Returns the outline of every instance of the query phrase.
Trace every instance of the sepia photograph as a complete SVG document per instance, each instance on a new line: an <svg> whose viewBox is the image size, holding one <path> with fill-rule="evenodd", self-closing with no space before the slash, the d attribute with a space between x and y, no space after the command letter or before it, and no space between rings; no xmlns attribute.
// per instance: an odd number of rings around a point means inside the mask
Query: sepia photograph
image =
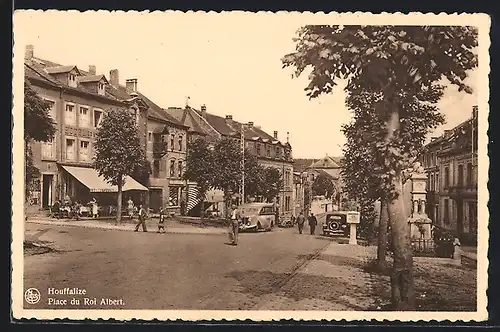
<svg viewBox="0 0 500 332"><path fill-rule="evenodd" d="M485 14L430 14L190 12L22 11L14 12L13 132L12 309L14 318L60 319L227 320L420 320L481 321L487 319L488 181L489 48L490 18Z"/></svg>

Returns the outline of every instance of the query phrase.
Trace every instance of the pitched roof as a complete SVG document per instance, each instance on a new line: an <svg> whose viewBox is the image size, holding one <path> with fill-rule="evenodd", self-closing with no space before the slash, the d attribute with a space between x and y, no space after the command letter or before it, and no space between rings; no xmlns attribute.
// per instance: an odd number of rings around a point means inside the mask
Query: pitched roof
<svg viewBox="0 0 500 332"><path fill-rule="evenodd" d="M329 156L326 156L321 159L313 163L310 167L313 168L340 168L340 166L333 158Z"/></svg>
<svg viewBox="0 0 500 332"><path fill-rule="evenodd" d="M79 76L78 78L78 82L82 83L91 82L98 82L103 79L104 80L107 82L107 80L104 75L100 74L102 75L93 75Z"/></svg>
<svg viewBox="0 0 500 332"><path fill-rule="evenodd" d="M68 72L75 68L82 76L77 77L79 82L87 82L98 81L103 78L107 81L105 75L91 75L89 72L79 69L75 66L65 66L43 59L37 58L33 58L30 60L25 60L25 75L30 78L40 79L56 85L63 85L65 84L49 74L52 73L59 73ZM149 114L153 119L158 119L161 121L165 121L178 126L186 127L170 115L163 109L140 92L137 94L148 106L150 111ZM108 83L105 87L105 97L119 101L131 100L134 97L127 93L125 86L121 86L116 87ZM83 85L78 85L75 89L92 94L97 94L88 89Z"/></svg>
<svg viewBox="0 0 500 332"><path fill-rule="evenodd" d="M74 65L65 66L61 65L57 66L53 66L55 67L49 66L51 67L46 67L45 70L50 74L66 73L71 71L74 69L75 69L79 72L78 68Z"/></svg>
<svg viewBox="0 0 500 332"><path fill-rule="evenodd" d="M295 171L299 172L303 172L313 164L315 160L314 159L298 158L296 159L294 159L294 163L293 167Z"/></svg>

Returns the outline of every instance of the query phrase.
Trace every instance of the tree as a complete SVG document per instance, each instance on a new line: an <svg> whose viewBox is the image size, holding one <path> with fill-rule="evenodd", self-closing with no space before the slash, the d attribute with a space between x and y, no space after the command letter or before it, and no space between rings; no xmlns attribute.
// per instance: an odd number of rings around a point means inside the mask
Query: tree
<svg viewBox="0 0 500 332"><path fill-rule="evenodd" d="M280 192L283 188L283 180L282 175L279 169L272 167L263 167L262 172L263 176L262 177L262 182L261 189L259 195L263 196L268 202L272 202L274 198L278 196Z"/></svg>
<svg viewBox="0 0 500 332"><path fill-rule="evenodd" d="M39 142L47 142L53 139L56 131L56 125L49 112L51 107L50 103L42 99L32 87L29 81L26 79L24 83L24 132L25 154L25 187L26 197L29 197L30 185L32 179L38 175L39 171L33 164L32 153L30 145L30 142L34 141Z"/></svg>
<svg viewBox="0 0 500 332"><path fill-rule="evenodd" d="M198 193L198 198L202 200L202 205L205 198L207 191L211 188L213 181L213 177L215 172L213 156L209 141L203 138L199 138L188 143L187 149L186 168L182 179L196 182ZM201 219L204 219L204 208L202 207Z"/></svg>
<svg viewBox="0 0 500 332"><path fill-rule="evenodd" d="M331 179L326 176L322 174L319 174L315 179L312 185L312 192L314 196L324 196L328 199L329 199L335 195L337 191L334 184Z"/></svg>
<svg viewBox="0 0 500 332"><path fill-rule="evenodd" d="M111 184L117 186L118 190L117 197L117 215L116 222L121 223L122 197L122 190L126 176L132 176L138 169L147 168L146 161L143 148L140 140L139 131L134 118L128 110L118 109L109 109L103 117L101 124L96 133L95 148L95 154L93 158L93 165L100 175Z"/></svg>
<svg viewBox="0 0 500 332"><path fill-rule="evenodd" d="M324 93L331 93L339 79L347 79L347 104L352 109L348 99L356 101L356 96L362 94L373 94L381 97L372 108L383 122L376 135L376 146L379 151L385 176L383 183L386 191L394 255L393 269L391 277L392 301L395 308L399 310L413 310L415 305L415 297L413 285L413 259L402 195L403 183L403 173L412 151L407 149L413 141L418 143L419 139L411 136L411 126L429 130L429 125L421 119L429 110L404 109L409 100L423 101L430 107L434 107L441 97L444 88L438 84L444 76L461 91L472 93L472 88L463 83L467 76L467 71L477 67L477 56L474 51L478 44L476 28L461 26L337 26L319 25L303 27L299 30L295 52L287 55L282 59L284 67L291 66L295 68L295 76L300 76L306 68L312 68L306 90L309 97L314 98Z"/></svg>

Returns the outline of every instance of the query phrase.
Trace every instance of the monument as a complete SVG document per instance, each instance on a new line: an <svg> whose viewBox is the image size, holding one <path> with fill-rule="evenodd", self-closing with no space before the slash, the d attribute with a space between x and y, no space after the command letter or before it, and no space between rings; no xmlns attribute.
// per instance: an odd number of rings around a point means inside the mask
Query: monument
<svg viewBox="0 0 500 332"><path fill-rule="evenodd" d="M427 177L423 168L419 162L416 162L412 170L410 179L411 183L411 212L408 219L410 232L410 237L412 241L419 240L431 244L432 239L431 220L427 215L425 210L426 202L426 183Z"/></svg>

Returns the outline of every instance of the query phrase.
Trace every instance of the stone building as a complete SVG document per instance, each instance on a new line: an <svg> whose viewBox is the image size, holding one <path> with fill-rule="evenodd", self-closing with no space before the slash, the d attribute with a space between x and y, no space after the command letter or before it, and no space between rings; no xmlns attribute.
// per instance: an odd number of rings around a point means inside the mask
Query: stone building
<svg viewBox="0 0 500 332"><path fill-rule="evenodd" d="M245 147L252 153L256 155L261 165L279 169L283 177L283 188L277 198L280 214L286 218L291 216L294 210L293 193L293 171L292 148L288 141L283 142L278 139L278 133L276 130L272 136L265 132L259 127L252 122L244 123L239 122L233 119L232 115L227 115L223 117L207 112L205 104L198 110L188 106L184 108L169 108L168 113L185 125L190 127L189 131L192 133L192 137L206 137L209 139L216 139L220 137L233 137L239 141L243 130L245 141ZM190 197L195 197L196 186L190 186L188 189L194 193ZM197 201L191 200L189 205L192 209ZM212 194L217 196L216 192Z"/></svg>
<svg viewBox="0 0 500 332"><path fill-rule="evenodd" d="M427 214L435 224L455 231L464 239L474 241L477 235L477 224L478 220L477 209L477 183L478 176L477 169L478 161L477 157L478 137L477 107L473 106L472 117L452 129L448 130L440 137L433 137L426 146L420 160L427 174Z"/></svg>
<svg viewBox="0 0 500 332"><path fill-rule="evenodd" d="M90 65L88 70L83 70L74 65L63 65L35 57L33 45L27 45L25 53L25 79L29 80L33 88L42 99L51 102L52 107L50 113L56 124L57 129L54 139L50 142L31 142L34 164L40 171L40 177L31 184L27 184L33 189L28 201L32 205L45 210L57 200L69 196L84 202L92 196L99 195L102 204L113 203L111 196L104 193L115 192L115 188L102 179L92 167L94 135L106 111L114 108L134 113L139 130L141 141L153 167L153 173L149 183L143 184L151 187L150 194L146 194L147 188L128 176L124 190L130 190L130 195L124 193L124 199L131 195L138 201L151 201L153 206L166 205L172 201L171 196L176 195L178 209L183 183L178 180L182 170L185 153L187 127L181 124L160 107L138 91L137 79L127 79L124 85L120 84L118 69L111 70L108 78L96 72L96 66ZM166 143L161 147L154 142L166 140L166 135L174 135L176 146ZM172 160L176 161L172 167ZM164 169L163 173L157 169ZM161 193L157 194L159 188Z"/></svg>

